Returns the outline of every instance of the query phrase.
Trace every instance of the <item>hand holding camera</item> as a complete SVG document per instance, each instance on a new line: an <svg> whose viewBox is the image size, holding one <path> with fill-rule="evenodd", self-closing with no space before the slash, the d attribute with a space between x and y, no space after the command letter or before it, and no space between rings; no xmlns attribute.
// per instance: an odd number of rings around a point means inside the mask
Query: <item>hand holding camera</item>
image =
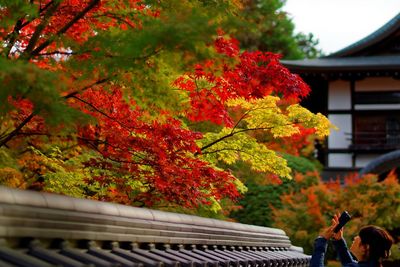
<svg viewBox="0 0 400 267"><path fill-rule="evenodd" d="M338 223L334 229L333 228L334 233L338 233L349 220L350 222L351 217L349 213L347 211L343 211L338 220Z"/></svg>
<svg viewBox="0 0 400 267"><path fill-rule="evenodd" d="M351 218L350 214L346 211L343 211L341 215L337 214L332 218L332 225L328 228L327 228L319 235L327 239L333 238L336 240L340 240L343 236L343 230L342 232L343 227Z"/></svg>

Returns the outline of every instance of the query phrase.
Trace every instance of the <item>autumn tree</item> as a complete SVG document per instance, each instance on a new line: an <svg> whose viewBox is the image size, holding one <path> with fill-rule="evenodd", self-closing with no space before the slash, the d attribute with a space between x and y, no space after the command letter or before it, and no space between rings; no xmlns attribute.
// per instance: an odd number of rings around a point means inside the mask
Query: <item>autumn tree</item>
<svg viewBox="0 0 400 267"><path fill-rule="evenodd" d="M207 1L67 0L19 1L0 1L0 36L2 44L0 51L0 81L3 86L0 97L2 107L0 115L0 174L2 183L13 187L31 188L140 206L162 207L176 205L189 208L204 205L216 210L223 198L236 199L244 189L243 184L226 169L220 169L219 161L230 165L238 160L246 161L257 171L290 177L290 170L283 159L249 133L262 131L275 138L287 137L300 132L302 128L310 129L321 136L329 134L330 122L320 114L313 114L296 103L309 92L308 86L296 75L292 74L279 63L279 55L256 51L250 52L240 51L238 41L229 35L230 27L243 6L239 3L228 1ZM207 129L207 124L217 125Z"/></svg>

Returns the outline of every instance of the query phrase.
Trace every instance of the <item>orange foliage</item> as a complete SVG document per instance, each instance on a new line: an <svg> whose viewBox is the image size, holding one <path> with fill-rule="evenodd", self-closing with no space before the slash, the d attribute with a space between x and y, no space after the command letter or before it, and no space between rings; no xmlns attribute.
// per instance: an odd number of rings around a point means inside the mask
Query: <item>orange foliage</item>
<svg viewBox="0 0 400 267"><path fill-rule="evenodd" d="M349 241L357 234L360 227L370 224L374 224L379 225L389 230L398 229L400 224L400 185L399 180L394 171L392 170L382 182L378 182L378 178L374 175L366 175L360 178L355 174L349 174L344 179L344 184L341 184L339 179L334 180L324 183L320 181L296 192L291 192L281 196L282 207L273 211L274 226L285 230L295 245L302 246L307 253L311 253L313 241L318 235L321 229L329 225L333 214L346 210L352 215L352 220L346 225L345 236ZM297 174L295 176L296 181L303 181L307 175Z"/></svg>
<svg viewBox="0 0 400 267"><path fill-rule="evenodd" d="M314 151L315 129L308 129L298 124L299 131L301 131L297 134L291 135L290 137L286 137L278 139L274 139L273 142L268 143L268 148L273 149L271 150L283 152L297 156L304 155L308 156Z"/></svg>
<svg viewBox="0 0 400 267"><path fill-rule="evenodd" d="M11 187L18 188L25 188L26 184L21 173L17 170L13 168L7 167L3 167L5 168L0 168L0 184Z"/></svg>

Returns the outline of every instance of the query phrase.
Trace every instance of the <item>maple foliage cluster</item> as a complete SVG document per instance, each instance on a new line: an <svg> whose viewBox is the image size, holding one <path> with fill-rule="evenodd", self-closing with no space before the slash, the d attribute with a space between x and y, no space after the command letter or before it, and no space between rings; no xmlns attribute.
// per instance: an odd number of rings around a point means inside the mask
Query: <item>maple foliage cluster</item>
<svg viewBox="0 0 400 267"><path fill-rule="evenodd" d="M267 145L271 150L287 153L296 156L307 156L314 153L314 147L316 140L315 135L315 129L306 128L299 125L299 133L291 135L290 137L284 137L280 139L273 142L268 143Z"/></svg>
<svg viewBox="0 0 400 267"><path fill-rule="evenodd" d="M1 111L0 148L8 165L1 163L0 172L5 176L21 179L19 187L58 192L135 205L149 206L178 205L187 207L216 204L225 198L238 199L241 189L240 181L227 170L219 168L216 163L201 156L204 148L228 139L229 135L206 144L202 143L204 133L191 129L189 124L206 121L229 128L236 128L238 114L226 104L233 99L255 100L274 95L286 106L296 103L309 92L308 86L297 76L291 73L279 63L279 56L273 53L240 51L238 41L210 26L210 33L205 41L201 32L192 32L193 27L182 27L193 22L173 6L192 9L196 2L201 9L203 4L196 1L173 1L164 5L134 0L101 0L21 1L5 4L0 8L1 70L0 80L6 88L0 96L0 100L6 108ZM179 52L192 59L200 49L212 50L213 60L209 59L196 64L193 72L186 71L193 61L181 63L187 74L177 77L172 70L168 87L178 95L180 109L163 109L139 104L137 100L151 102L156 100L140 96L143 90L150 90L147 72L157 73L169 57ZM187 29L187 36L194 36L192 42L197 45L182 44L181 33ZM292 119L293 128L302 123L297 117ZM75 188L70 191L63 186L69 183ZM317 127L320 121L306 127ZM4 68L11 63L13 68ZM175 22L179 18L182 24Z"/></svg>
<svg viewBox="0 0 400 267"><path fill-rule="evenodd" d="M113 27L119 27L123 29L130 27L140 27L140 19L135 19L139 14L143 14L151 16L158 16L158 10L147 9L145 4L140 1L135 0L131 1L111 1L89 0L82 1L76 0L70 0L58 1L48 0L46 1L30 1L36 10L37 9L39 16L32 14L21 17L15 24L1 29L1 38L7 41L8 52L18 56L21 55L29 59L39 55L46 55L58 53L65 49L62 41L57 38L63 35L80 44L86 41L91 37L95 35L97 30L107 30ZM0 15L3 19L14 16L13 4L9 4L9 8L2 8ZM132 13L136 16L123 17L124 13ZM22 1L16 1L15 5L18 5ZM64 48L60 51L53 51L59 48Z"/></svg>
<svg viewBox="0 0 400 267"><path fill-rule="evenodd" d="M85 101L80 103L80 109L96 118L98 123L81 128L79 134L80 139L84 145L88 145L99 152L102 157L90 160L87 165L115 172L112 178L107 174L95 176L95 180L106 186L117 176L135 174L134 179L141 181L143 186L149 189L135 196L135 201L143 202L148 206L163 199L169 202L177 202L186 206L191 206L200 200L202 204L208 204L207 200L212 196L218 199L225 197L236 198L238 193L232 181L233 177L227 172L217 170L198 158L187 156L199 152L199 148L194 141L201 138L201 134L183 128L180 121L170 117L166 117L164 122L157 121L145 122L137 119L143 116L139 109L133 110L131 105L124 101L122 92L116 87L113 91L109 92L102 90L87 90L79 96ZM126 183L117 183L113 191L112 198L117 198L126 203L132 202L126 193Z"/></svg>
<svg viewBox="0 0 400 267"><path fill-rule="evenodd" d="M288 69L284 67L279 63L280 55L268 52L257 51L240 53L239 45L237 40L233 38L225 38L220 35L214 42L215 50L231 59L235 59L235 64L231 66L223 60L220 62L209 60L203 64L196 64L194 72L184 77L182 76L175 81L175 85L180 89L188 91L190 99L191 109L187 114L188 118L195 121L211 121L217 124L223 124L229 127L233 126L234 122L224 107L225 103L230 99L239 98L241 97L247 100L261 98L272 94L279 95L287 100L299 101L299 99L307 96L310 90L308 86L298 75L290 73ZM211 84L210 88L204 87L199 87L201 80ZM218 34L224 34L220 30Z"/></svg>

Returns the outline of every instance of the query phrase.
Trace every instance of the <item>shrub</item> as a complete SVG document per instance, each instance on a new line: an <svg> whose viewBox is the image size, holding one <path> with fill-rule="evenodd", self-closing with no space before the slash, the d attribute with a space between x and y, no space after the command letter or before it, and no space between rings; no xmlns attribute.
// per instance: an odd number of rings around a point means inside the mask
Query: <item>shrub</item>
<svg viewBox="0 0 400 267"><path fill-rule="evenodd" d="M321 171L322 167L321 163L320 163L316 160L311 160L308 158L300 156L295 156L290 154L282 153L282 157L286 159L288 165L291 169L293 173L300 173L304 174L308 172L317 171Z"/></svg>
<svg viewBox="0 0 400 267"><path fill-rule="evenodd" d="M318 183L318 172L310 172L305 175L298 173L294 175L293 180L283 180L281 184L271 184L262 185L251 182L247 184L248 190L246 194L239 204L242 208L231 213L230 217L242 223L264 226L272 226L274 221L272 211L276 209L282 208L281 195L290 192L298 192L302 189Z"/></svg>

